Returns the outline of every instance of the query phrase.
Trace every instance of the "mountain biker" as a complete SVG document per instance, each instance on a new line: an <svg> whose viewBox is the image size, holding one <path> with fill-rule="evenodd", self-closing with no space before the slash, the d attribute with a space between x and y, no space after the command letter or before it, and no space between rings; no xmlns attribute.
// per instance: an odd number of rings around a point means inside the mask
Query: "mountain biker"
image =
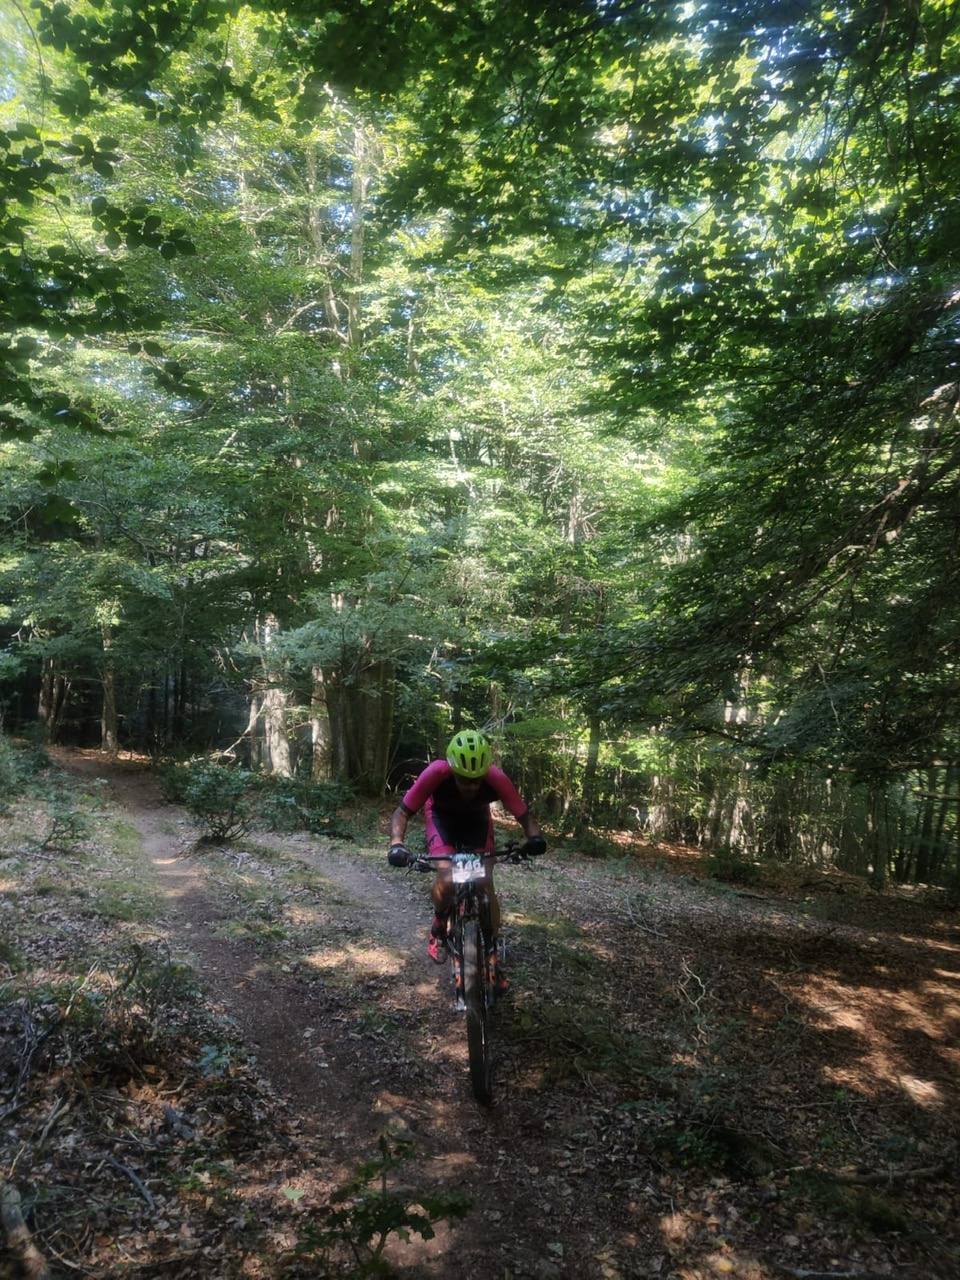
<svg viewBox="0 0 960 1280"><path fill-rule="evenodd" d="M471 729L458 732L449 743L445 760L435 760L420 773L391 816L389 862L395 866L406 866L414 857L404 844L409 819L423 807L428 858L438 859L437 874L431 891L435 912L429 936L428 954L435 963L444 963L443 942L446 932L446 918L455 903L450 864L441 861L457 850L488 854L494 850L494 835L489 806L498 799L517 820L527 838L524 848L529 855L541 855L547 847L539 826L507 774L492 762L491 744L482 733ZM495 941L500 929L500 907L493 885L492 864L486 869L485 882L489 904L488 936ZM498 969L497 984L500 990L506 990L506 979Z"/></svg>

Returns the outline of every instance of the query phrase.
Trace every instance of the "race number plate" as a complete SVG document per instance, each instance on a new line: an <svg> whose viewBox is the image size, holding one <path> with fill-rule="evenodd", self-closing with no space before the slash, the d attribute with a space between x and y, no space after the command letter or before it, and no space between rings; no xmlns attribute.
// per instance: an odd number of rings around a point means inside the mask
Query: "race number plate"
<svg viewBox="0 0 960 1280"><path fill-rule="evenodd" d="M484 879L485 872L481 858L476 856L467 856L453 860L452 877L454 883L466 883Z"/></svg>

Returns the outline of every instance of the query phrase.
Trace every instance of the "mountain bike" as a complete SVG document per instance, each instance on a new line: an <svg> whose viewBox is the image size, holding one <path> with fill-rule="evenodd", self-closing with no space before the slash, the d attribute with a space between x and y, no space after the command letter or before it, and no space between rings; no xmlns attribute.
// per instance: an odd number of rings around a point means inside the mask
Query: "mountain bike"
<svg viewBox="0 0 960 1280"><path fill-rule="evenodd" d="M419 855L410 865L423 872L436 873L439 867L449 866L455 894L453 907L447 917L447 931L443 940L449 956L455 1011L465 1012L470 1079L474 1096L481 1105L491 1105L493 1068L490 1017L496 999L497 941L489 936L488 870L499 860L519 865L532 856L512 841L505 848L486 855L464 850L442 858Z"/></svg>

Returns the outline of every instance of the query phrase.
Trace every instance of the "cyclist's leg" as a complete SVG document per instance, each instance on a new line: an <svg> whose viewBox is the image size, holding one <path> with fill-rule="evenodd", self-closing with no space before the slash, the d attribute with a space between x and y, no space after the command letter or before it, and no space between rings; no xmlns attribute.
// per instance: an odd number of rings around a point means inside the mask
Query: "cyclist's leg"
<svg viewBox="0 0 960 1280"><path fill-rule="evenodd" d="M437 830L427 830L427 851L429 856L438 858L437 873L431 889L431 896L434 908L434 917L431 925L428 952L431 958L439 964L444 958L444 941L447 929L447 921L454 904L454 893L449 863L444 865L439 859L453 852L452 847L446 844Z"/></svg>

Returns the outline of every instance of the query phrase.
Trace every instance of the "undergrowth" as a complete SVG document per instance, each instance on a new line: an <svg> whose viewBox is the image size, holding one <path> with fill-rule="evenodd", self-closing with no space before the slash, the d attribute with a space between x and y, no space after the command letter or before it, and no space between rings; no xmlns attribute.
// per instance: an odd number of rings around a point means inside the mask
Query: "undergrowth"
<svg viewBox="0 0 960 1280"><path fill-rule="evenodd" d="M309 1262L308 1273L297 1266L296 1273L321 1279L356 1280L394 1274L383 1253L393 1235L406 1242L415 1234L426 1240L434 1239L436 1223L464 1218L472 1204L459 1192L413 1193L390 1187L390 1179L415 1155L411 1142L381 1134L376 1155L362 1162L349 1180L332 1193L327 1204L313 1214L302 1231L293 1255L296 1263Z"/></svg>

